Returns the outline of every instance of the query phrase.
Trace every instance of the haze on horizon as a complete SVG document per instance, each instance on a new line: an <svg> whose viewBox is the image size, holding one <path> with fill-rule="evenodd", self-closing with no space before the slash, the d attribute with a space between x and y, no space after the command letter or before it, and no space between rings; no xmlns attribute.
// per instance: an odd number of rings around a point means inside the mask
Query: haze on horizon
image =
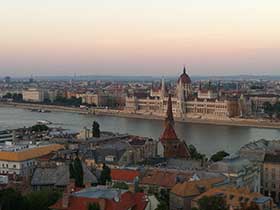
<svg viewBox="0 0 280 210"><path fill-rule="evenodd" d="M186 65L190 75L232 75L236 74L275 75L280 75L280 0L274 0L233 0L143 0L139 1L125 0L85 0L81 1L73 0L24 0L0 1L0 27L1 31L0 40L0 76L57 75L88 75L178 75L182 70L182 66Z"/></svg>

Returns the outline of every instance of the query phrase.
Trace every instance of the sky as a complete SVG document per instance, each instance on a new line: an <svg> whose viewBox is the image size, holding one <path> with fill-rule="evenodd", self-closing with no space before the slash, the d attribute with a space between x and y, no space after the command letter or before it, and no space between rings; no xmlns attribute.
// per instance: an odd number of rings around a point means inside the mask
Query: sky
<svg viewBox="0 0 280 210"><path fill-rule="evenodd" d="M238 74L271 75L280 75L280 0L148 0L23 0L0 0L0 77L8 75L12 76L67 75L135 75L172 76L180 74L185 64L190 75L234 75Z"/></svg>

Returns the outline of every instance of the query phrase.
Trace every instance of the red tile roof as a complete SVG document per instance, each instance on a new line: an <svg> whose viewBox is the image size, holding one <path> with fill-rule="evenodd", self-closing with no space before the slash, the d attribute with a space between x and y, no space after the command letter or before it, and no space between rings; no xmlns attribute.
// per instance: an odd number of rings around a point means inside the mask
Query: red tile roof
<svg viewBox="0 0 280 210"><path fill-rule="evenodd" d="M104 206L104 210L125 210L130 208L134 208L136 210L143 210L145 209L147 204L146 197L144 193L136 193L134 194L128 191L122 194L119 202L112 200L100 198L87 198L83 197L71 196L69 198L69 203L68 208L63 208L62 205L62 199L53 205L49 207L50 209L61 210L87 210L90 203L97 203L101 206L105 205Z"/></svg>
<svg viewBox="0 0 280 210"><path fill-rule="evenodd" d="M178 139L176 133L174 129L170 123L167 123L166 127L161 137L161 140L176 140Z"/></svg>
<svg viewBox="0 0 280 210"><path fill-rule="evenodd" d="M192 176L193 174L190 172L185 172L169 170L160 170L154 169L156 170L148 170L142 178L141 177L140 184L143 185L153 185L162 187L167 188L171 188L177 184L178 180L183 181L189 180Z"/></svg>
<svg viewBox="0 0 280 210"><path fill-rule="evenodd" d="M111 176L113 181L121 181L128 182L132 183L136 177L139 177L140 175L139 171L134 170L122 169L111 169Z"/></svg>

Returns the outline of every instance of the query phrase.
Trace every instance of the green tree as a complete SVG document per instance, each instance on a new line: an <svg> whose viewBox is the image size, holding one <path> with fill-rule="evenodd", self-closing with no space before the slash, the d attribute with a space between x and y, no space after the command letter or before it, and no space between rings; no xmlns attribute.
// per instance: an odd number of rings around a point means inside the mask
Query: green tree
<svg viewBox="0 0 280 210"><path fill-rule="evenodd" d="M74 178L75 180L75 182L76 186L81 187L83 186L83 169L81 161L77 156L74 161L71 162L69 166L70 178Z"/></svg>
<svg viewBox="0 0 280 210"><path fill-rule="evenodd" d="M124 182L117 182L113 184L113 188L116 188L125 190L129 189L129 186Z"/></svg>
<svg viewBox="0 0 280 210"><path fill-rule="evenodd" d="M35 191L30 193L26 195L26 199L28 204L28 210L49 210L49 208L48 207L52 205L61 197L61 193L56 191L48 190L43 190L41 191Z"/></svg>
<svg viewBox="0 0 280 210"><path fill-rule="evenodd" d="M278 119L279 117L280 119L280 102L276 102L274 105L274 111Z"/></svg>
<svg viewBox="0 0 280 210"><path fill-rule="evenodd" d="M100 207L98 203L89 203L88 206L87 210L100 210Z"/></svg>
<svg viewBox="0 0 280 210"><path fill-rule="evenodd" d="M197 203L198 205L198 209L201 210L229 210L229 206L227 205L226 201L223 197L219 196L205 196L200 199L199 199Z"/></svg>
<svg viewBox="0 0 280 210"><path fill-rule="evenodd" d="M163 189L161 189L159 194L156 194L157 200L158 198L159 203L156 209L157 210L169 210L169 190Z"/></svg>
<svg viewBox="0 0 280 210"><path fill-rule="evenodd" d="M224 159L224 157L229 156L230 155L226 152L224 151L220 151L216 153L213 155L212 155L210 159L214 162L220 161Z"/></svg>
<svg viewBox="0 0 280 210"><path fill-rule="evenodd" d="M263 105L264 111L271 119L272 117L274 112L274 108L272 104L269 102L264 102Z"/></svg>
<svg viewBox="0 0 280 210"><path fill-rule="evenodd" d="M50 129L49 128L47 125L41 124L35 124L37 125L33 125L31 128L31 131L38 132L46 131Z"/></svg>
<svg viewBox="0 0 280 210"><path fill-rule="evenodd" d="M3 210L27 210L27 203L24 197L18 192L13 189L9 188L10 189L5 189L0 191L0 209Z"/></svg>
<svg viewBox="0 0 280 210"><path fill-rule="evenodd" d="M100 135L100 126L98 122L94 121L92 125L92 136L94 137L98 137L99 139Z"/></svg>
<svg viewBox="0 0 280 210"><path fill-rule="evenodd" d="M195 146L191 144L191 145L188 146L191 157L191 159L198 160L203 160L205 157L205 155L198 152Z"/></svg>
<svg viewBox="0 0 280 210"><path fill-rule="evenodd" d="M104 162L103 166L100 176L100 181L99 181L101 185L106 185L107 182L111 182L112 181L111 176L111 170Z"/></svg>

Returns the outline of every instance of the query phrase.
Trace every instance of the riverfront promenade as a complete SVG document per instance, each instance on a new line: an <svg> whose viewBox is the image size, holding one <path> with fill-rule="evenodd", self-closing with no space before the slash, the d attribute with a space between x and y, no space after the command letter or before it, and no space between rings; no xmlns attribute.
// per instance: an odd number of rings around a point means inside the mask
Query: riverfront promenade
<svg viewBox="0 0 280 210"><path fill-rule="evenodd" d="M70 107L53 105L38 104L30 103L24 103L4 102L0 102L0 107L11 107L25 109L39 109L49 111L69 112L73 113L86 114L99 115L103 115L119 117L133 118L157 120L163 120L165 116L155 115L151 113L129 113L123 110L106 109L92 108L87 109L85 108ZM191 117L184 118L180 117L175 117L175 121L184 123L184 122L188 123L209 124L219 125L242 126L250 127L265 128L280 128L280 122L274 122L267 120L245 119L238 118L220 119L206 119Z"/></svg>

